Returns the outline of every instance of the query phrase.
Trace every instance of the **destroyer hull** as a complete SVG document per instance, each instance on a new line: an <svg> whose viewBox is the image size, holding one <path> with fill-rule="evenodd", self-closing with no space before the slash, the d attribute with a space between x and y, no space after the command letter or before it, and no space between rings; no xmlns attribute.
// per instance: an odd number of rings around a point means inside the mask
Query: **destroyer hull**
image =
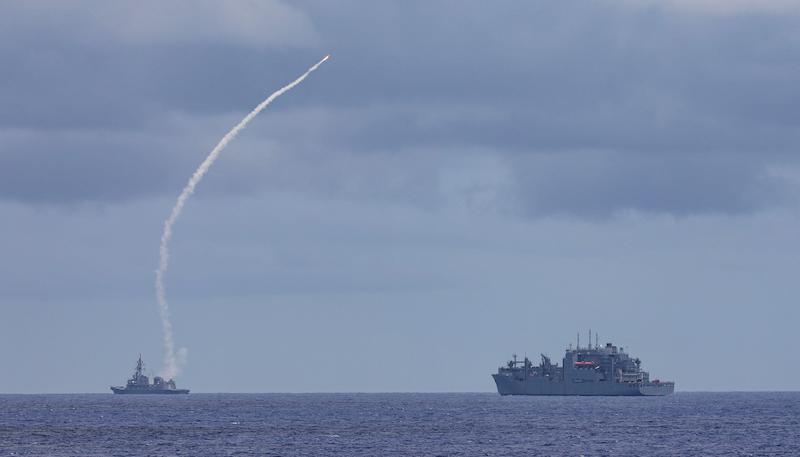
<svg viewBox="0 0 800 457"><path fill-rule="evenodd" d="M155 376L150 384L149 377L144 374L144 365L140 353L134 373L125 386L109 386L114 394L156 395L165 395L186 394L190 393L188 389L178 389L173 379L165 379L161 376Z"/></svg>
<svg viewBox="0 0 800 457"><path fill-rule="evenodd" d="M139 395L165 395L186 394L190 393L188 389L129 389L122 387L110 387L114 394Z"/></svg>
<svg viewBox="0 0 800 457"><path fill-rule="evenodd" d="M537 378L517 379L511 376L499 374L493 374L499 395L541 395L564 396L664 396L674 393L674 383L638 383L596 382L563 382L546 378Z"/></svg>

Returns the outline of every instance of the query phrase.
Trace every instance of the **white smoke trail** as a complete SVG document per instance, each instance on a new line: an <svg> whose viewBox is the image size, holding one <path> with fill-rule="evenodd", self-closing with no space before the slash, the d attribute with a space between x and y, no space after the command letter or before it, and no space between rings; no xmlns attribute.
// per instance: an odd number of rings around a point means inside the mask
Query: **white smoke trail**
<svg viewBox="0 0 800 457"><path fill-rule="evenodd" d="M225 135L196 170L180 194L169 216L165 221L160 243L159 253L160 257L155 282L156 293L162 324L165 354L164 355L164 366L161 374L166 379L171 379L178 375L179 370L173 338L173 331L168 304L166 300L163 279L168 268L169 256L168 246L172 236L172 229L174 224L179 217L186 202L192 194L198 184L226 146L255 117L274 100L300 83L324 62L329 59L331 55L327 55L320 61L311 67L297 79L276 91L263 101Z"/></svg>

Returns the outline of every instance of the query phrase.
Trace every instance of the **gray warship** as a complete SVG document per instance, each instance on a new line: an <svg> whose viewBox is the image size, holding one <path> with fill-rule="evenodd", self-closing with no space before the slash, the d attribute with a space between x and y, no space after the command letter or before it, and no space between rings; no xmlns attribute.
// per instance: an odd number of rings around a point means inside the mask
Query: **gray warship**
<svg viewBox="0 0 800 457"><path fill-rule="evenodd" d="M114 394L189 394L189 389L177 389L174 380L165 380L161 377L157 376L153 378L153 382L151 385L147 376L143 374L144 370L144 366L140 353L134 374L127 382L126 386L112 386L110 387Z"/></svg>
<svg viewBox="0 0 800 457"><path fill-rule="evenodd" d="M580 339L575 349L570 346L566 351L562 366L551 362L550 358L541 353L541 363L535 367L527 357L518 362L516 355L504 366L500 367L493 376L499 395L569 395L592 396L662 396L674 393L674 382L668 381L650 380L648 372L641 370L641 360L628 355L623 349L608 342L603 348L596 344L592 347L590 334L590 344L586 347L580 347Z"/></svg>

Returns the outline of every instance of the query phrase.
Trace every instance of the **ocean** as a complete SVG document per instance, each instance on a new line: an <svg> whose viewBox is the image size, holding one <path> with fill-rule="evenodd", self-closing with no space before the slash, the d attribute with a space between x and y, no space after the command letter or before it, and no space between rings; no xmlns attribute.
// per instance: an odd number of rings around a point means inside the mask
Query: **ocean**
<svg viewBox="0 0 800 457"><path fill-rule="evenodd" d="M800 456L800 393L679 393L665 397L504 397L492 393L302 394L193 394L182 396L116 396L109 394L43 395L0 395L0 456L383 456L793 456Z"/></svg>

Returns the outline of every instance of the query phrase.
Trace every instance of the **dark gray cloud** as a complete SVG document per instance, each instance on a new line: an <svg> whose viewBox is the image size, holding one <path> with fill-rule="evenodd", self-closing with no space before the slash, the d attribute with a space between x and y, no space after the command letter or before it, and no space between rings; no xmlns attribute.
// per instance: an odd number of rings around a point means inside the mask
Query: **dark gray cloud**
<svg viewBox="0 0 800 457"><path fill-rule="evenodd" d="M695 156L679 155L638 155L595 151L572 154L556 154L545 157L529 157L516 161L515 173L521 194L526 196L526 210L533 214L549 213L574 214L599 217L632 209L648 212L682 215L709 213L736 213L754 211L786 203L794 188L783 179L769 175L763 170L763 163L746 155L728 155L700 154Z"/></svg>
<svg viewBox="0 0 800 457"><path fill-rule="evenodd" d="M260 11L218 11L210 2L198 9L196 24L159 9L116 7L91 2L75 8L8 3L3 6L0 53L6 68L0 98L0 197L26 202L114 201L176 192L199 160L237 117L330 50L334 59L300 89L280 101L241 138L202 192L250 192L275 187L369 198L403 199L419 204L449 204L460 189L462 200L471 200L469 185L453 189L444 183L456 168L467 183L473 175L503 209L512 201L518 211L533 215L559 213L594 216L632 209L676 214L755 211L790 199L790 191L767 170L796 165L800 95L795 87L800 71L796 50L799 17L792 9L764 10L749 14L705 14L674 1L675 8L628 2L500 2L488 7L482 2L300 2L290 6L272 1ZM265 26L289 22L297 26L259 35L251 17ZM510 170L485 183L485 162Z"/></svg>

